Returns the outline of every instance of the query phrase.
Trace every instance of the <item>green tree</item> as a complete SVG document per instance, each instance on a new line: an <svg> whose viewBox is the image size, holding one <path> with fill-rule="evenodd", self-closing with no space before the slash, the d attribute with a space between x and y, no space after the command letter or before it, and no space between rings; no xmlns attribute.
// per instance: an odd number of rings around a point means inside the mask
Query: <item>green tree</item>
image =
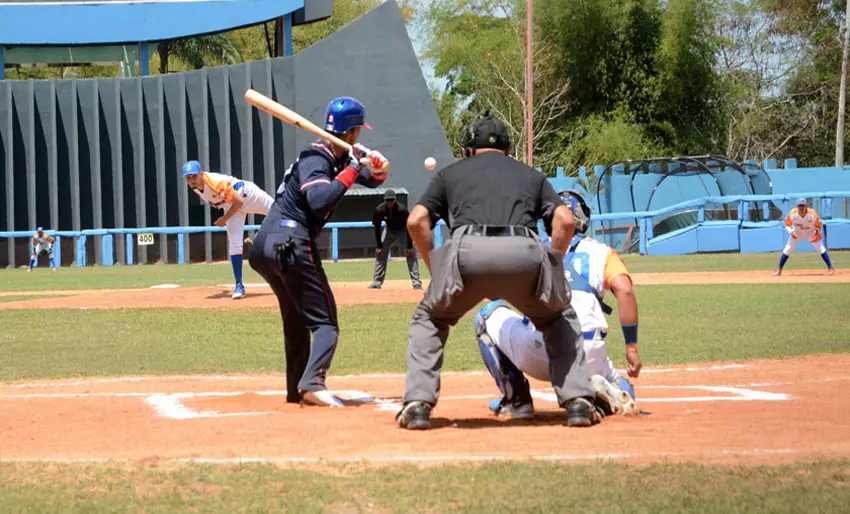
<svg viewBox="0 0 850 514"><path fill-rule="evenodd" d="M208 65L216 65L231 64L243 61L240 50L224 33L212 35L162 41L158 43L157 52L159 59L159 74L168 73L170 59L175 58L192 69L198 69Z"/></svg>

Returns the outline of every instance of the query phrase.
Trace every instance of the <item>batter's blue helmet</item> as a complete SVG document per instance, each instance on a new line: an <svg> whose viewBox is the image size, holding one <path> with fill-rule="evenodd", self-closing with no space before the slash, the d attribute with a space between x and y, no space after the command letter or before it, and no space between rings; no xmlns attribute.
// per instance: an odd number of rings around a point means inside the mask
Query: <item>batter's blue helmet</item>
<svg viewBox="0 0 850 514"><path fill-rule="evenodd" d="M558 192L559 195L573 214L575 219L575 229L577 233L585 233L589 227L589 223L592 211L585 201L583 196L579 191L572 189L563 189Z"/></svg>
<svg viewBox="0 0 850 514"><path fill-rule="evenodd" d="M328 106L325 118L325 130L337 134L344 134L353 128L362 126L368 129L372 129L369 125L365 123L365 107L357 100L351 97L341 97L333 100Z"/></svg>
<svg viewBox="0 0 850 514"><path fill-rule="evenodd" d="M188 161L183 165L182 172L182 177L199 174L202 170L202 166L198 161L192 160L193 161Z"/></svg>

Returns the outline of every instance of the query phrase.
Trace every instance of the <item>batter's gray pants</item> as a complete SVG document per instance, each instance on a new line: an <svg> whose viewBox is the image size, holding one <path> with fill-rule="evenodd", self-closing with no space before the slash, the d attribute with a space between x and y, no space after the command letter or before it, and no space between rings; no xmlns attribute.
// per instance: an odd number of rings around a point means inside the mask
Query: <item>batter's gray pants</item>
<svg viewBox="0 0 850 514"><path fill-rule="evenodd" d="M382 285L385 279L390 248L392 244L397 241L401 241L406 245L408 234L404 231L389 231L385 225L382 230L382 250L381 254L376 256L375 267L373 277L372 284L377 285ZM407 263L411 282L414 287L421 287L421 283L418 266L418 261L415 250L412 256L408 253L407 258Z"/></svg>
<svg viewBox="0 0 850 514"><path fill-rule="evenodd" d="M569 305L563 310L554 310L538 300L536 293L542 258L537 240L527 237L488 237L467 235L460 239L458 260L459 270L463 280L463 291L437 307L437 294L434 290L433 278L422 302L416 308L410 323L406 383L403 402L422 401L435 405L439 397L444 348L451 326L484 299L505 299L530 319L542 333L550 363L550 377L560 405L564 406L577 397L593 398L595 393L590 383L583 346L583 338L579 322L573 308ZM432 263L432 268L442 263Z"/></svg>

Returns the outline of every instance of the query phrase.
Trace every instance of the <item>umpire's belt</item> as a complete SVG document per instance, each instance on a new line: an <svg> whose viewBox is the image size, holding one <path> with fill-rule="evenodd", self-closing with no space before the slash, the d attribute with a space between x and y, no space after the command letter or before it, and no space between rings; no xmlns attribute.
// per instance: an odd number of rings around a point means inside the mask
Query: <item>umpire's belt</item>
<svg viewBox="0 0 850 514"><path fill-rule="evenodd" d="M523 226L485 225L469 225L466 231L466 235L475 235L491 237L504 237L517 236L535 238L535 232Z"/></svg>

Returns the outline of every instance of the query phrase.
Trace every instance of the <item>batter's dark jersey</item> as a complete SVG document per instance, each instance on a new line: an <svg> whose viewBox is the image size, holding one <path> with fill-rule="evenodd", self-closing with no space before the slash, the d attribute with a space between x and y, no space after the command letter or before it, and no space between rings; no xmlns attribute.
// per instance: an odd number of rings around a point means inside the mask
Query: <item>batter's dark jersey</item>
<svg viewBox="0 0 850 514"><path fill-rule="evenodd" d="M519 161L500 153L484 152L446 167L434 176L418 203L429 210L433 227L439 219L443 219L450 228L466 225L478 225L523 226L536 231L537 220L542 219L547 230L551 233L551 223L554 210L564 204L543 174Z"/></svg>

